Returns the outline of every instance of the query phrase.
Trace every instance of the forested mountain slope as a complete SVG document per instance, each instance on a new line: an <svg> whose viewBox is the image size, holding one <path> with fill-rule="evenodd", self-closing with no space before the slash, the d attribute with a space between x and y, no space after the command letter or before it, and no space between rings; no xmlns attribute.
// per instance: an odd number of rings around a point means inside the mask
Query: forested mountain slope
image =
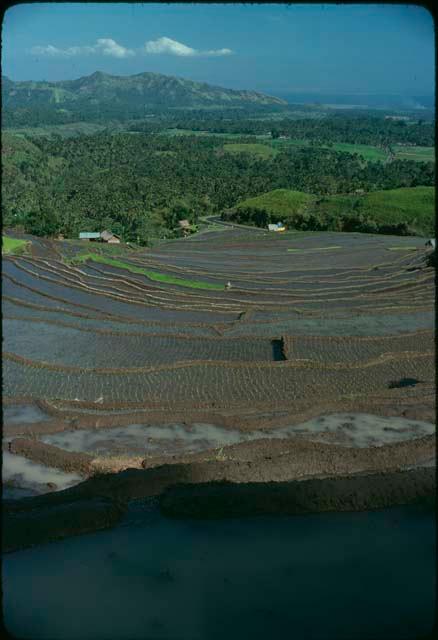
<svg viewBox="0 0 438 640"><path fill-rule="evenodd" d="M6 77L2 77L2 100L5 124L13 124L19 122L19 117L35 115L44 123L67 122L79 118L83 120L102 117L123 119L144 114L147 109L153 107L248 107L286 105L284 100L253 91L228 89L175 77L146 72L130 76L117 76L96 72L91 75L74 80L51 82L37 82L31 81L15 82Z"/></svg>

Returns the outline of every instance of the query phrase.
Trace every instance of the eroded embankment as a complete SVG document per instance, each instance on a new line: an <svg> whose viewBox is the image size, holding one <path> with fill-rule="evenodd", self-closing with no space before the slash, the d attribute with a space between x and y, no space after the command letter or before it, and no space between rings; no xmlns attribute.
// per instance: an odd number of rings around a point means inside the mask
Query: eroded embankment
<svg viewBox="0 0 438 640"><path fill-rule="evenodd" d="M207 518L250 517L258 515L299 515L318 512L335 511L361 511L417 502L435 505L435 469L420 469L413 472L399 472L336 478L314 479L299 482L241 483L215 482L198 485L179 485L168 488L160 498L160 509L164 516L182 518Z"/></svg>
<svg viewBox="0 0 438 640"><path fill-rule="evenodd" d="M74 487L48 495L4 501L3 520L4 551L9 551L114 525L124 512L130 500L161 496L169 487L182 484L199 485L214 482L273 484L280 483L305 483L320 478L322 482L304 494L308 511L345 509L344 503L352 508L367 509L393 504L404 504L435 491L435 468L421 469L415 468L419 461L433 458L435 450L435 436L428 436L409 442L400 442L380 447L356 449L305 441L295 438L286 445L280 440L251 441L226 448L221 452L205 452L191 455L172 464L164 464L158 459L153 460L151 468L129 470L116 474L97 475ZM364 476L364 487L374 475L380 491L363 492L362 485L350 484L348 480ZM331 484L324 488L327 479L335 482L343 477L341 498L332 492ZM257 494L252 493L248 504L258 513ZM290 496L290 513L295 512L293 493L285 493ZM385 480L392 474L401 479L395 484ZM279 513L285 513L284 498L279 501ZM260 501L269 500L262 491ZM250 513L249 507L242 506L244 513ZM355 495L360 490L357 498L348 498L349 494Z"/></svg>
<svg viewBox="0 0 438 640"><path fill-rule="evenodd" d="M362 474L357 476L285 482L239 483L219 482L171 486L158 498L160 507L164 515L176 517L217 518L250 516L266 514L275 515L295 515L318 512L367 510L417 502L423 502L434 505L436 475L434 467L413 470L374 474ZM122 500L118 497L94 496L67 490L65 496L51 495L56 500L48 501L44 498L30 498L5 504L3 520L3 551L8 552L114 526L120 521L128 506L128 500ZM156 494L160 486L165 487L166 469L162 468L155 473L155 488L141 491L140 472L124 472L124 487L136 487L131 496L137 498L152 491ZM180 483L184 481L184 471L180 474Z"/></svg>
<svg viewBox="0 0 438 640"><path fill-rule="evenodd" d="M81 453L66 451L50 444L44 443L34 439L16 438L7 444L10 453L22 456L47 467L52 467L59 468L66 472L73 472L89 474L93 457L85 453Z"/></svg>

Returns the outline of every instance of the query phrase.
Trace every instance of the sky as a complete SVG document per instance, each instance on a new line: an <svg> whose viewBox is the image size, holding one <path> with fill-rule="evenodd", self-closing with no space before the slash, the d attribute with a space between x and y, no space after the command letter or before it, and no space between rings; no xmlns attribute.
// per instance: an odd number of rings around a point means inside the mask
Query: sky
<svg viewBox="0 0 438 640"><path fill-rule="evenodd" d="M60 80L73 79L99 71L115 75L128 75L150 71L237 89L251 89L281 95L297 92L356 93L392 93L410 95L430 95L434 93L435 65L433 16L424 7L416 5L388 4L270 4L58 3L24 3L12 6L5 13L2 26L2 73L13 80Z"/></svg>

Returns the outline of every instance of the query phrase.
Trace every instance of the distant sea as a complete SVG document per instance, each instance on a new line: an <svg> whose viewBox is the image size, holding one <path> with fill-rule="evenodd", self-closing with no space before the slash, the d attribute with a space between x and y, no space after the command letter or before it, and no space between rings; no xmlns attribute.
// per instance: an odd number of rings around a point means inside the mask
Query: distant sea
<svg viewBox="0 0 438 640"><path fill-rule="evenodd" d="M307 92L309 93L285 92L271 90L265 92L271 95L275 95L286 100L291 104L317 104L334 106L340 108L375 108L419 110L430 110L435 108L435 98L434 94L428 95L374 94L342 94Z"/></svg>

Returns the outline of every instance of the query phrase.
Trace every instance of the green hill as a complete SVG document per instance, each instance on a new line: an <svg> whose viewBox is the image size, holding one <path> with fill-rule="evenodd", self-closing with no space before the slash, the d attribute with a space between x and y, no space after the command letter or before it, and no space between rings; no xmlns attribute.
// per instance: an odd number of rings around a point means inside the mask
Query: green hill
<svg viewBox="0 0 438 640"><path fill-rule="evenodd" d="M377 191L363 194L319 196L283 189L275 190L241 202L233 209L224 214L224 218L265 227L270 222L282 221L291 228L300 229L352 231L429 235L434 233L435 209L435 187L413 187Z"/></svg>
<svg viewBox="0 0 438 640"><path fill-rule="evenodd" d="M305 211L315 199L313 195L298 191L283 189L277 189L254 198L248 199L237 205L236 209L243 209L249 207L268 210L271 214L285 217L289 219L294 214Z"/></svg>

